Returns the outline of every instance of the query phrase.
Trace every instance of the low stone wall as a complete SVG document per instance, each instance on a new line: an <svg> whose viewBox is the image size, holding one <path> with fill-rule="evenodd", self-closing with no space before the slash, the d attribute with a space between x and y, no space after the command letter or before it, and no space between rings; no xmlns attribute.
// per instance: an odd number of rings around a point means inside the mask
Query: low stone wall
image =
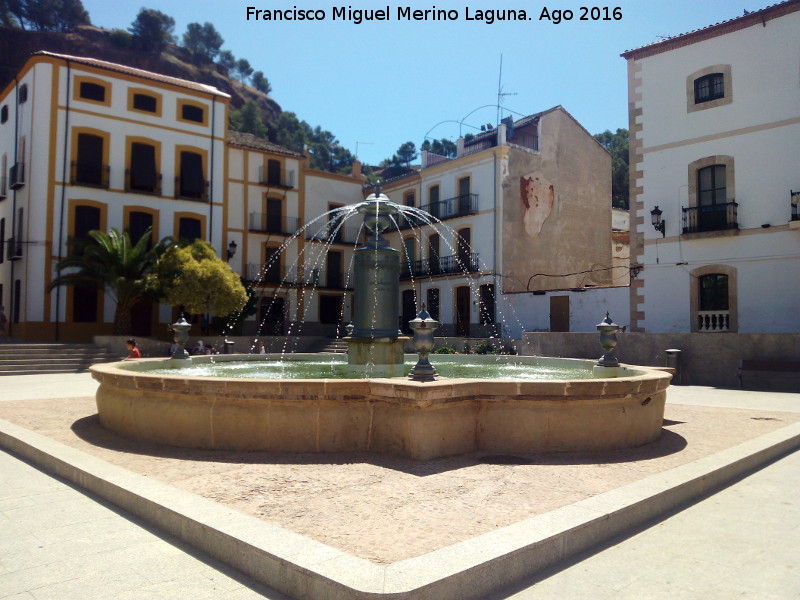
<svg viewBox="0 0 800 600"><path fill-rule="evenodd" d="M800 334L790 333L783 334L733 333L626 333L617 333L618 345L615 353L622 363L655 366L668 366L666 349L681 349L679 370L672 384L738 387L737 371L740 359L779 360L800 360ZM580 358L599 358L602 354L598 333L564 333L532 332L523 334L520 354L527 355ZM750 374L745 381L745 388L779 390L800 392L800 378L791 374L771 374Z"/></svg>
<svg viewBox="0 0 800 600"><path fill-rule="evenodd" d="M310 336L233 336L226 339L234 343L229 350L232 353L257 353L257 343L264 342L266 352L278 353L283 352L308 352L321 338ZM136 342L144 358L155 357L168 357L171 342L153 338L135 337ZM94 345L106 348L111 352L121 358L126 357L128 353L125 343L131 336L94 336ZM224 353L224 338L217 336L191 336L186 346L189 351L199 339L206 345L210 345L220 354ZM252 350L255 345L256 349Z"/></svg>

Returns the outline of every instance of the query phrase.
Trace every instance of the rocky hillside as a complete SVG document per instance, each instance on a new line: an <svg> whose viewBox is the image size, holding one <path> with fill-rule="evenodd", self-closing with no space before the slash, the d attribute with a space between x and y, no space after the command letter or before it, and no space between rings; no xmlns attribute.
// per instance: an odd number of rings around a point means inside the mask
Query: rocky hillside
<svg viewBox="0 0 800 600"><path fill-rule="evenodd" d="M114 43L112 31L89 26L80 26L68 33L56 33L0 28L0 89L4 88L13 78L30 54L41 50L100 59L171 76L204 83L215 87L231 95L231 109L239 109L247 100L252 99L258 104L265 122L273 122L281 112L280 106L268 96L251 87L229 78L223 67L212 63L198 65L193 63L189 54L185 49L171 44L161 55L150 55L137 52Z"/></svg>

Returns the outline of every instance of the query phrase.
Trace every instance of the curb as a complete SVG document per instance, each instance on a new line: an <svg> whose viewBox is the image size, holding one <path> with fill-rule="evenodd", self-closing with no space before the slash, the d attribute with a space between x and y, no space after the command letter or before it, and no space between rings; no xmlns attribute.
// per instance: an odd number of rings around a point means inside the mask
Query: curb
<svg viewBox="0 0 800 600"><path fill-rule="evenodd" d="M476 600L653 519L718 488L800 447L800 422L717 453L596 496L420 556L387 565L377 565L311 539L192 494L132 472L0 419L0 446L110 502L284 594L299 600L369 599L402 600Z"/></svg>

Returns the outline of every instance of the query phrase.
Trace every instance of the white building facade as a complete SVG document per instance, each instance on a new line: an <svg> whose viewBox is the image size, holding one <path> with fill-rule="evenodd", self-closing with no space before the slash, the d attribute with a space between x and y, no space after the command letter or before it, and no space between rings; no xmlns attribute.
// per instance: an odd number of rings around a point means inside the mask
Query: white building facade
<svg viewBox="0 0 800 600"><path fill-rule="evenodd" d="M630 112L631 263L638 275L631 285L631 330L654 332L715 332L767 333L800 332L800 223L797 212L800 180L800 1L793 0L622 54L628 62Z"/></svg>

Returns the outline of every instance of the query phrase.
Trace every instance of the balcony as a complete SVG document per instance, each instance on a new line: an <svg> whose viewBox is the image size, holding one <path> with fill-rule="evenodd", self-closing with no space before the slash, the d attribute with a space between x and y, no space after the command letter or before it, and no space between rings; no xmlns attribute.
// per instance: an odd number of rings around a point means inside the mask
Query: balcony
<svg viewBox="0 0 800 600"><path fill-rule="evenodd" d="M20 162L14 164L9 170L9 185L10 189L15 190L22 188L25 184L25 164Z"/></svg>
<svg viewBox="0 0 800 600"><path fill-rule="evenodd" d="M209 181L195 178L184 178L178 175L175 179L175 199L181 199L202 202L208 202L209 196L208 197Z"/></svg>
<svg viewBox="0 0 800 600"><path fill-rule="evenodd" d="M290 189L295 188L294 179L295 172L293 170L269 168L270 167L259 166L258 177L258 182L260 185Z"/></svg>
<svg viewBox="0 0 800 600"><path fill-rule="evenodd" d="M480 271L479 258L478 253L473 253L461 256L455 255L441 256L436 259L425 259L415 260L410 266L408 262L401 263L401 268L400 279L402 280L417 277L429 277L447 275L462 275Z"/></svg>
<svg viewBox="0 0 800 600"><path fill-rule="evenodd" d="M361 227L347 226L342 226L337 229L335 225L329 224L320 228L313 225L306 229L306 239L310 241L316 241L330 243L353 244L358 243Z"/></svg>
<svg viewBox="0 0 800 600"><path fill-rule="evenodd" d="M248 263L246 266L246 280L253 282L257 282L261 284L280 285L293 285L297 282L296 269L291 269L275 264L265 270L265 265L260 263Z"/></svg>
<svg viewBox="0 0 800 600"><path fill-rule="evenodd" d="M332 289L352 289L352 281L348 281L349 287L345 288L345 278L340 271L329 271L324 269L315 268L307 270L302 280L303 285L319 288Z"/></svg>
<svg viewBox="0 0 800 600"><path fill-rule="evenodd" d="M108 165L104 165L84 164L74 160L71 164L70 177L70 184L76 185L109 189L110 169Z"/></svg>
<svg viewBox="0 0 800 600"><path fill-rule="evenodd" d="M250 213L249 220L249 231L253 232L284 235L294 235L299 230L300 224L299 218L295 217L274 217L265 213L255 213Z"/></svg>
<svg viewBox="0 0 800 600"><path fill-rule="evenodd" d="M725 332L730 331L730 312L727 310L718 310L714 311L697 311L698 325L698 332Z"/></svg>
<svg viewBox="0 0 800 600"><path fill-rule="evenodd" d="M125 169L125 191L129 192L160 196L162 189L162 173L140 173L136 171L133 172L129 169Z"/></svg>
<svg viewBox="0 0 800 600"><path fill-rule="evenodd" d="M352 289L352 280L347 281L344 275L339 271L328 271L320 268L306 269L304 273L299 269L273 265L264 271L264 264L251 263L246 265L246 280L264 285L278 286L276 285L290 286L301 285L327 289ZM345 288L345 282L350 284Z"/></svg>
<svg viewBox="0 0 800 600"><path fill-rule="evenodd" d="M422 206L422 209L426 211L437 219L442 220L449 219L474 214L478 212L478 194L463 194L452 198L435 202Z"/></svg>
<svg viewBox="0 0 800 600"><path fill-rule="evenodd" d="M725 204L721 204L705 206L686 207L682 207L683 215L683 234L738 229L737 214L738 205L735 201Z"/></svg>

